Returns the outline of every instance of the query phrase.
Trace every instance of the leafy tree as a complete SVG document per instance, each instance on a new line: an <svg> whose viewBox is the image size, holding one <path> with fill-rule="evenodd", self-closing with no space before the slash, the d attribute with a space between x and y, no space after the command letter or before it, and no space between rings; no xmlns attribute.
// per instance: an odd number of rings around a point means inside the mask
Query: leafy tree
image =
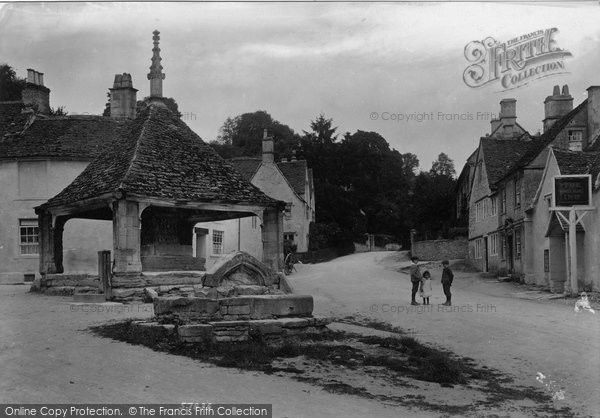
<svg viewBox="0 0 600 418"><path fill-rule="evenodd" d="M60 106L55 109L56 108L50 108L49 115L54 116L67 116L68 114L69 113L65 110L64 106Z"/></svg>
<svg viewBox="0 0 600 418"><path fill-rule="evenodd" d="M448 157L445 153L440 153L437 160L433 162L432 167L430 171L432 174L444 176L452 178L456 174L453 160Z"/></svg>
<svg viewBox="0 0 600 418"><path fill-rule="evenodd" d="M107 93L107 101L104 108L102 116L110 117L111 107L111 98L110 89Z"/></svg>
<svg viewBox="0 0 600 418"><path fill-rule="evenodd" d="M275 158L286 158L291 156L294 149L298 147L299 137L289 126L280 123L272 118L270 114L263 110L260 110L253 113L246 113L233 118L228 117L220 129L216 143L223 145L216 150L231 153L229 146L240 149L243 156L257 156L261 154L262 150L262 142L264 130L267 129L268 134L274 138L275 154Z"/></svg>
<svg viewBox="0 0 600 418"><path fill-rule="evenodd" d="M15 70L8 64L0 64L0 101L17 101L22 99L21 94L24 87L25 89L26 79L17 77Z"/></svg>

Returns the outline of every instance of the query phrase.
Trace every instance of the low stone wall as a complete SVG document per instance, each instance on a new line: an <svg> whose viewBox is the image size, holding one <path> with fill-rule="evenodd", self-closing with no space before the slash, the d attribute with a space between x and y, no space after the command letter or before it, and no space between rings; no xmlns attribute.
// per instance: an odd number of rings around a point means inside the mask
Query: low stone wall
<svg viewBox="0 0 600 418"><path fill-rule="evenodd" d="M77 292L97 292L100 288L100 280L98 276L87 274L47 274L35 279L31 286L31 291L45 293L51 295L71 295Z"/></svg>
<svg viewBox="0 0 600 418"><path fill-rule="evenodd" d="M200 297L158 297L153 300L155 316L158 322L176 324L203 323L214 321L256 320L286 317L307 317L312 314L313 306L313 298L309 295L260 295L256 296L241 296L219 299L212 299Z"/></svg>
<svg viewBox="0 0 600 418"><path fill-rule="evenodd" d="M185 325L163 324L156 322L136 321L131 324L141 332L146 333L151 330L159 333L168 335L188 343L233 342L248 341L252 339L268 342L278 342L284 338L304 333L319 333L327 330L327 325L332 321L328 318L282 318L276 319L241 321L224 321Z"/></svg>
<svg viewBox="0 0 600 418"><path fill-rule="evenodd" d="M417 241L413 242L410 255L419 257L422 260L439 260L462 259L467 258L468 252L468 240L437 240Z"/></svg>

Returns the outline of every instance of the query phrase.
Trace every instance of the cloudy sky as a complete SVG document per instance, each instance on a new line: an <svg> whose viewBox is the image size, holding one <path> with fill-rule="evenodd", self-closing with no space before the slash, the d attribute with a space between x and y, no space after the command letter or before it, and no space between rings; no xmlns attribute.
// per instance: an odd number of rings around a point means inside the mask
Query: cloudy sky
<svg viewBox="0 0 600 418"><path fill-rule="evenodd" d="M600 5L596 2L564 3L315 3L17 3L0 5L0 62L12 65L22 77L30 67L44 73L44 82L51 90L51 106L64 106L71 114L102 113L115 73L131 72L139 99L149 94L148 74L152 52L152 30L160 30L164 73L164 95L176 99L187 123L206 141L215 139L225 118L262 109L298 132L308 129L310 121L321 113L333 119L340 133L362 130L379 132L398 151L415 153L426 170L441 151L455 160L458 171L476 146L479 137L489 132L489 113L498 113L501 98L516 97L518 122L532 133L539 131L543 117L543 101L555 84L568 84L576 105L586 98L586 87L600 84ZM507 92L497 82L480 88L469 88L462 79L468 63L463 52L469 42L491 37L502 43L526 33L557 27L556 44L574 55L565 61L568 74L547 77ZM393 121L394 114L434 114L430 120ZM472 115L468 120L448 120L446 114Z"/></svg>

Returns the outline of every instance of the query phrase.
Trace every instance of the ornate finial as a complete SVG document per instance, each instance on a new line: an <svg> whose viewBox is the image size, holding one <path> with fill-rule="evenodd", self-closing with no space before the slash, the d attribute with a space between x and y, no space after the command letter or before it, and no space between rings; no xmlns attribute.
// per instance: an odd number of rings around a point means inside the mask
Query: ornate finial
<svg viewBox="0 0 600 418"><path fill-rule="evenodd" d="M152 64L150 68L150 72L147 77L150 81L150 97L162 97L162 82L165 78L165 74L161 73L163 68L161 64L160 50L159 45L160 35L159 37L160 32L156 29L153 33L153 39L154 45L153 49Z"/></svg>

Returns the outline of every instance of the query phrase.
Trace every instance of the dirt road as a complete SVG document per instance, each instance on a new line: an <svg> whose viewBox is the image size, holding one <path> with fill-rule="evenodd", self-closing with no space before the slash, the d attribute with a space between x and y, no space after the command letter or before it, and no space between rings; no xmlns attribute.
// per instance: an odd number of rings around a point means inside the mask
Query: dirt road
<svg viewBox="0 0 600 418"><path fill-rule="evenodd" d="M600 312L593 314L586 312L574 313L574 300L546 300L542 302L516 297L524 291L512 283L499 283L493 279L482 279L472 273L457 273L453 287L453 306L449 308L437 306L445 300L440 284L441 270L431 270L434 281L434 295L429 309L410 306L410 280L407 274L399 273L397 269L410 263L398 253L381 252L349 255L323 264L297 266L299 271L290 276L291 282L297 292L315 295L315 313L334 316L361 315L372 317L412 331L418 339L448 348L461 355L471 357L490 367L496 368L515 376L517 381L527 386L537 386L559 395L560 390L564 390L564 400L555 400L557 407L568 406L582 415L600 416ZM541 383L536 379L538 371L546 377Z"/></svg>
<svg viewBox="0 0 600 418"><path fill-rule="evenodd" d="M0 403L161 403L200 402L221 403L272 403L274 417L403 416L430 416L429 414L346 395L335 395L308 384L297 382L289 378L215 367L192 359L155 352L150 349L98 337L85 330L91 325L131 317L148 317L152 315L152 305L72 305L69 298L28 293L28 286L3 285L0 289Z"/></svg>

